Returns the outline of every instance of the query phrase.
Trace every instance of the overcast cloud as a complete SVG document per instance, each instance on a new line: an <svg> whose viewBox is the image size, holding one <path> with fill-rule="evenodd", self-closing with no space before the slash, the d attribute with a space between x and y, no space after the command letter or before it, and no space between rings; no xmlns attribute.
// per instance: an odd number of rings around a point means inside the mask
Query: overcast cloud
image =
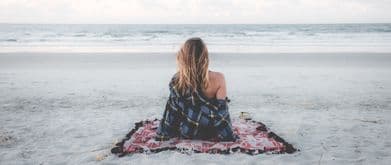
<svg viewBox="0 0 391 165"><path fill-rule="evenodd" d="M116 23L133 24L156 23L262 23L371 23L378 23L391 22L391 0L0 0L0 22L5 23Z"/></svg>

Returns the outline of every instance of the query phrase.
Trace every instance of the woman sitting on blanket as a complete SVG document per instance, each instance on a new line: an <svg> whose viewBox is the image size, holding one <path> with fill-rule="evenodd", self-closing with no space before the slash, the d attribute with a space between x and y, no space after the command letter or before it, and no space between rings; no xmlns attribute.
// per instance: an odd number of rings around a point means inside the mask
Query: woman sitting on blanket
<svg viewBox="0 0 391 165"><path fill-rule="evenodd" d="M226 93L226 85L223 73L208 71L209 60L207 47L200 38L192 38L187 40L177 54L178 72L174 75L169 84L170 94L164 111L163 118L160 123L157 132L156 140L160 141L175 137L190 139L214 140L225 141L234 141L238 138L233 132L227 104L228 100Z"/></svg>

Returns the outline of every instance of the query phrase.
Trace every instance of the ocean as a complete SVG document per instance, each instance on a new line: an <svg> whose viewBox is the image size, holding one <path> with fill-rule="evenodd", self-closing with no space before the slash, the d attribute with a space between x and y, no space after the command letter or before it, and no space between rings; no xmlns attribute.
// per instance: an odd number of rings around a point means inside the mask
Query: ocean
<svg viewBox="0 0 391 165"><path fill-rule="evenodd" d="M166 25L162 24L134 25L110 24L106 25L98 24L73 24L69 25L63 24L0 24L0 52L176 52L184 41L191 37L201 37L206 43L210 52L252 53L263 52L387 52L391 52L391 24L275 24L262 24L256 25L252 24L248 25L243 24L227 25L171 25L173 24Z"/></svg>

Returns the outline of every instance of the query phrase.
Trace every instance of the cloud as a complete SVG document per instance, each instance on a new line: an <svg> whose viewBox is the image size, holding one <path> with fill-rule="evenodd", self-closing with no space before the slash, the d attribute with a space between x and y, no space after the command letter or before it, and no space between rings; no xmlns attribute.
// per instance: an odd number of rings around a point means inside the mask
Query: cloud
<svg viewBox="0 0 391 165"><path fill-rule="evenodd" d="M81 0L1 0L0 3L0 22L15 23L131 23L139 24L148 23L335 23L378 22L391 22L391 0L378 0L374 1L366 0L264 0Z"/></svg>

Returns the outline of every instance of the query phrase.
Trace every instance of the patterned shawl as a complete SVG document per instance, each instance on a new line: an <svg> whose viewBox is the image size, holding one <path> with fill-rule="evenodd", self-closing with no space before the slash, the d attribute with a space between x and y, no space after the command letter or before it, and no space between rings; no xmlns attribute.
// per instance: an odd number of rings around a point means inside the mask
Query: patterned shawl
<svg viewBox="0 0 391 165"><path fill-rule="evenodd" d="M210 139L222 141L234 141L239 138L232 132L232 126L227 103L229 102L228 98L224 99L210 99L203 95L201 90L191 92L188 90L183 95L178 92L173 83L176 77L175 74L169 84L170 94L165 109L162 120L160 121L155 140L159 141L168 140L169 138L178 137L186 139L195 139L206 140Z"/></svg>

